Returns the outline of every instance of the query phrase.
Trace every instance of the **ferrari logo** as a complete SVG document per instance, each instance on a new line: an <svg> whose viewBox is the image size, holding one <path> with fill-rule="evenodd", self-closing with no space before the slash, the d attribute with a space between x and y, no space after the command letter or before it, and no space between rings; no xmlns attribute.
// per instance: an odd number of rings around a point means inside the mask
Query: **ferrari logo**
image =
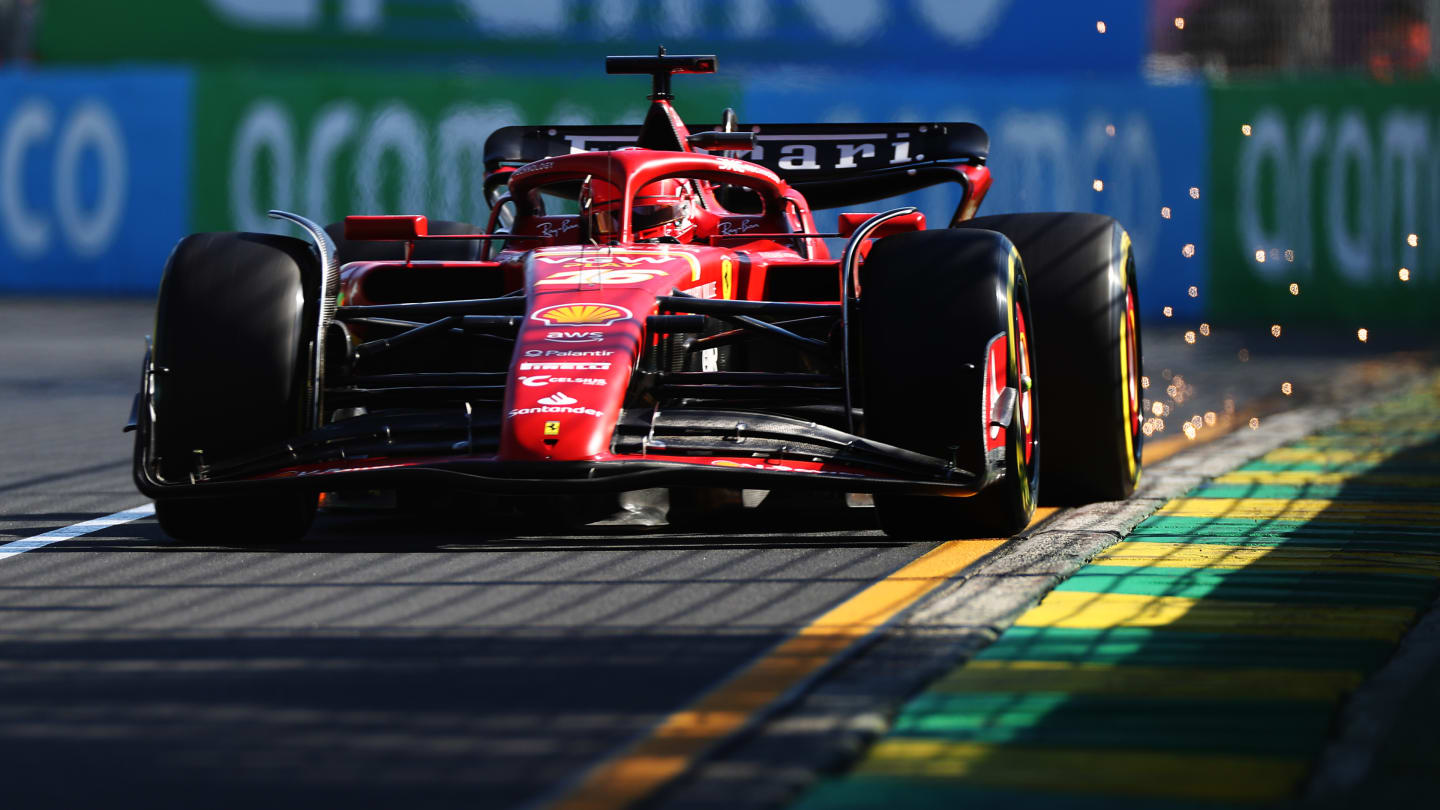
<svg viewBox="0 0 1440 810"><path fill-rule="evenodd" d="M544 425L544 436L558 436L560 433L560 421L546 421Z"/></svg>
<svg viewBox="0 0 1440 810"><path fill-rule="evenodd" d="M721 273L722 299L731 299L733 290L733 262L727 257L722 260L721 267Z"/></svg>

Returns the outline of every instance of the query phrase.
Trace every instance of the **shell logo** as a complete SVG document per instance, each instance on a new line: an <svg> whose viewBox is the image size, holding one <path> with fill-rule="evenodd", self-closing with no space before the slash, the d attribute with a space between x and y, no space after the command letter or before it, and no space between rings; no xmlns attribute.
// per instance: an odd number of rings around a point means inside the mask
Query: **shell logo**
<svg viewBox="0 0 1440 810"><path fill-rule="evenodd" d="M574 303L551 306L541 309L532 314L533 319L552 325L579 325L606 326L618 321L633 317L631 312L623 307L607 304L585 303Z"/></svg>

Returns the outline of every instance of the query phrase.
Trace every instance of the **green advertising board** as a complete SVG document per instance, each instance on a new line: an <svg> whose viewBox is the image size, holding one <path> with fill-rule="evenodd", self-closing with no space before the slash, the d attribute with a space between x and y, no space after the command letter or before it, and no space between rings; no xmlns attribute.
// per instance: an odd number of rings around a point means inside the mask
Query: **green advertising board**
<svg viewBox="0 0 1440 810"><path fill-rule="evenodd" d="M579 80L468 77L454 74L347 71L301 72L234 69L198 71L195 87L191 225L196 230L281 230L264 212L274 207L294 211L326 224L347 214L422 213L437 219L457 219L484 226L488 210L480 192L484 141L496 127L514 124L639 123L645 114L647 85L643 78L614 77ZM713 76L687 87L676 108L690 121L715 121L725 106L735 106L740 94L731 83Z"/></svg>
<svg viewBox="0 0 1440 810"><path fill-rule="evenodd" d="M1323 325L1346 329L1435 328L1435 300L1440 291L1440 82L1381 84L1359 80L1325 80L1220 84L1210 90L1210 310L1219 321Z"/></svg>
<svg viewBox="0 0 1440 810"><path fill-rule="evenodd" d="M169 61L208 63L259 61L311 64L340 61L395 65L436 64L484 64L488 69L568 71L578 66L597 70L604 55L651 53L662 43L673 53L718 53L722 71L770 72L778 61L842 71L881 70L888 75L918 69L953 73L958 66L1019 73L1070 71L1132 75L1143 62L1146 5L1133 0L1093 0L1047 3L1043 13L1035 14L1035 0L911 0L432 0L43 0L35 40L35 51L46 62ZM1103 37L1094 28L1096 19L1108 23Z"/></svg>

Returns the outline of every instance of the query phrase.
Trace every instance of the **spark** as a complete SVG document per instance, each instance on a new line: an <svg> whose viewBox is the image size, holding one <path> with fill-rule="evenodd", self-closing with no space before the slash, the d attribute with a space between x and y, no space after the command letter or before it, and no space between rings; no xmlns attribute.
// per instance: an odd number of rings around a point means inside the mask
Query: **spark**
<svg viewBox="0 0 1440 810"><path fill-rule="evenodd" d="M1175 17L1173 22L1174 26L1177 30L1183 30L1185 27L1185 17Z"/></svg>
<svg viewBox="0 0 1440 810"><path fill-rule="evenodd" d="M1357 330L1357 337L1360 342L1368 342L1368 329L1362 327Z"/></svg>
<svg viewBox="0 0 1440 810"><path fill-rule="evenodd" d="M1186 243L1182 249L1182 255L1187 258L1194 256L1196 251L1195 245L1192 243Z"/></svg>
<svg viewBox="0 0 1440 810"><path fill-rule="evenodd" d="M1260 421L1258 417L1252 417L1248 423L1250 429L1254 430L1258 430L1260 425Z"/></svg>
<svg viewBox="0 0 1440 810"><path fill-rule="evenodd" d="M1281 336L1282 329L1281 325L1277 324L1272 324L1270 331L1273 337L1278 338Z"/></svg>
<svg viewBox="0 0 1440 810"><path fill-rule="evenodd" d="M1300 290L1298 283L1294 283L1292 282L1289 286L1289 291L1291 295L1299 296Z"/></svg>
<svg viewBox="0 0 1440 810"><path fill-rule="evenodd" d="M1254 254L1254 258L1256 262L1260 263L1264 263L1266 260L1266 252L1262 249L1257 249Z"/></svg>
<svg viewBox="0 0 1440 810"><path fill-rule="evenodd" d="M1164 407L1162 403L1157 401L1152 404L1151 409L1152 414L1156 416L1162 415Z"/></svg>
<svg viewBox="0 0 1440 810"><path fill-rule="evenodd" d="M1114 124L1106 124L1105 131L1107 136L1114 137L1116 133L1116 128Z"/></svg>
<svg viewBox="0 0 1440 810"><path fill-rule="evenodd" d="M1213 411L1209 411L1204 414L1204 421L1207 426L1214 426L1217 421L1217 414Z"/></svg>
<svg viewBox="0 0 1440 810"><path fill-rule="evenodd" d="M1196 341L1196 334L1194 330L1190 330L1185 332L1184 339L1187 344L1194 344Z"/></svg>
<svg viewBox="0 0 1440 810"><path fill-rule="evenodd" d="M1287 381L1282 383L1281 388L1281 392L1286 396L1290 396L1293 392L1293 387L1291 382Z"/></svg>
<svg viewBox="0 0 1440 810"><path fill-rule="evenodd" d="M1175 385L1171 385L1166 387L1166 392L1169 397L1175 398L1179 392L1179 388Z"/></svg>
<svg viewBox="0 0 1440 810"><path fill-rule="evenodd" d="M1284 251L1284 255L1287 262L1293 262L1294 260L1295 254L1293 249L1287 249Z"/></svg>
<svg viewBox="0 0 1440 810"><path fill-rule="evenodd" d="M1407 235L1406 243L1411 247L1418 247L1418 234L1412 233Z"/></svg>
<svg viewBox="0 0 1440 810"><path fill-rule="evenodd" d="M1198 187L1191 187L1189 190L1189 196L1193 199L1199 199L1200 195L1200 191Z"/></svg>
<svg viewBox="0 0 1440 810"><path fill-rule="evenodd" d="M1141 429L1143 433L1146 437L1153 435L1155 430L1154 426L1150 420L1143 423Z"/></svg>
<svg viewBox="0 0 1440 810"><path fill-rule="evenodd" d="M1095 179L1092 183L1092 188L1097 192L1103 191L1104 187L1104 182L1100 179Z"/></svg>
<svg viewBox="0 0 1440 810"><path fill-rule="evenodd" d="M1163 309L1163 313L1164 317L1169 318L1173 316L1173 308L1170 306L1165 306Z"/></svg>
<svg viewBox="0 0 1440 810"><path fill-rule="evenodd" d="M1105 34L1107 29L1106 23L1102 20L1096 22L1096 28L1097 32L1101 34Z"/></svg>
<svg viewBox="0 0 1440 810"><path fill-rule="evenodd" d="M1206 323L1202 323L1199 328L1200 335L1205 336L1210 336L1211 332L1210 324Z"/></svg>
<svg viewBox="0 0 1440 810"><path fill-rule="evenodd" d="M1202 427L1203 423L1203 418L1197 414L1192 416L1189 422L1193 426L1198 429Z"/></svg>
<svg viewBox="0 0 1440 810"><path fill-rule="evenodd" d="M1150 386L1150 378L1145 375L1141 375L1141 387L1144 389L1148 389Z"/></svg>
<svg viewBox="0 0 1440 810"><path fill-rule="evenodd" d="M1408 282L1410 279L1410 272L1408 268L1402 267L1399 271L1398 275L1400 280L1403 282Z"/></svg>
<svg viewBox="0 0 1440 810"><path fill-rule="evenodd" d="M1198 286L1193 285L1188 288L1187 293L1189 297L1194 298L1198 297Z"/></svg>
<svg viewBox="0 0 1440 810"><path fill-rule="evenodd" d="M1183 432L1187 439L1194 440L1197 433L1195 426L1189 422L1183 423Z"/></svg>
<svg viewBox="0 0 1440 810"><path fill-rule="evenodd" d="M1252 128L1250 124L1242 124L1241 131L1244 136L1251 136L1252 132Z"/></svg>
<svg viewBox="0 0 1440 810"><path fill-rule="evenodd" d="M1169 219L1171 218L1171 208L1168 206L1163 206L1161 209L1161 214L1162 218Z"/></svg>
<svg viewBox="0 0 1440 810"><path fill-rule="evenodd" d="M1240 362L1244 363L1250 361L1250 354L1248 349L1243 348L1238 351L1237 356Z"/></svg>

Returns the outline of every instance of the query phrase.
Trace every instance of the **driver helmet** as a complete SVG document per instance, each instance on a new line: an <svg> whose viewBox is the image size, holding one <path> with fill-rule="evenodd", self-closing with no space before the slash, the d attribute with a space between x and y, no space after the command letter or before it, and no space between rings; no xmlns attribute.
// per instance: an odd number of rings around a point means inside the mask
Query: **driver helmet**
<svg viewBox="0 0 1440 810"><path fill-rule="evenodd" d="M699 211L696 196L686 181L677 179L665 179L650 183L643 187L635 198L632 210L632 228L634 241L661 240L687 243L692 240L696 229L694 215ZM588 200L587 210L583 213L589 221L591 235L595 238L618 237L621 225L622 202L614 185L603 181L590 181L588 193L581 198Z"/></svg>

